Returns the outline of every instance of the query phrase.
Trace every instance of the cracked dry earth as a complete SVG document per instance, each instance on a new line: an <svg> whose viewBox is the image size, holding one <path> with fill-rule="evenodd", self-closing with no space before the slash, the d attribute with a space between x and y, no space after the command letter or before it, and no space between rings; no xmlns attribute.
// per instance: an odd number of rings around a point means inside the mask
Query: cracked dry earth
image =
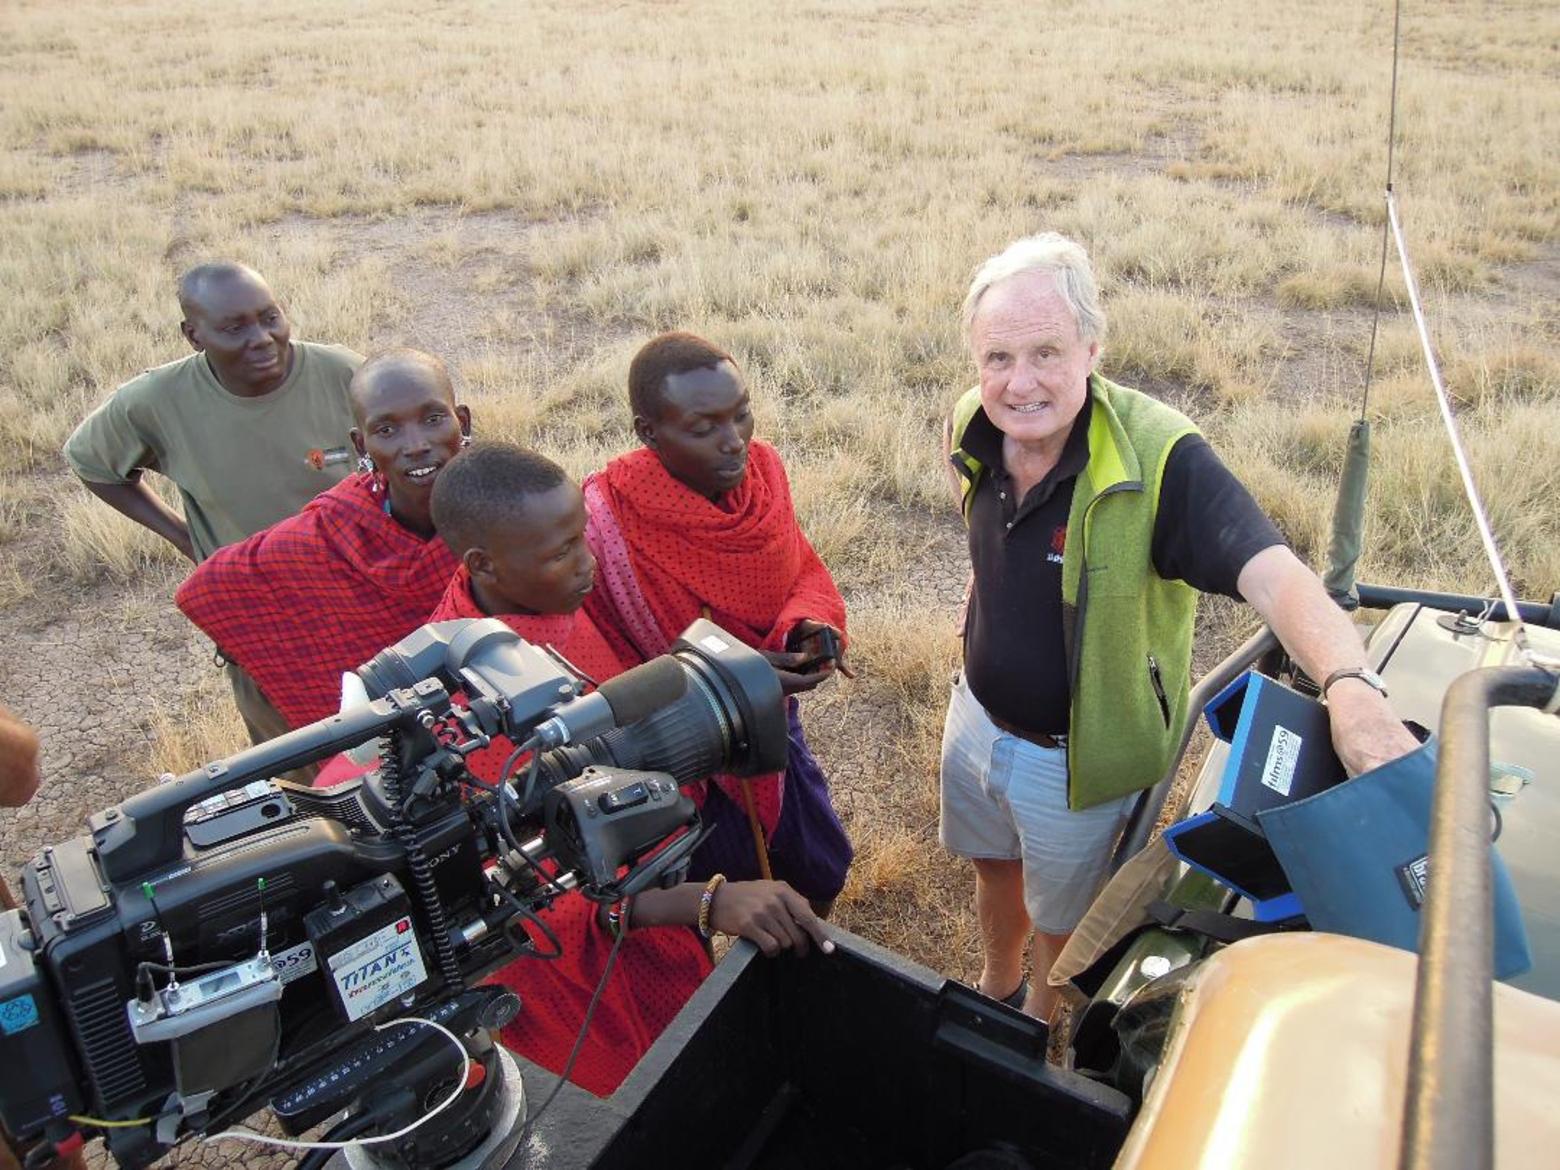
<svg viewBox="0 0 1560 1170"><path fill-rule="evenodd" d="M0 811L0 870L15 889L19 870L39 848L82 832L86 816L156 782L151 763L156 709L178 713L197 695L226 696L226 681L212 661L210 645L174 607L170 598L180 576L176 568L149 573L133 584L64 585L41 569L49 534L34 530L7 545L5 555L24 571L33 566L36 594L0 612L0 701L39 731L43 744L44 786L29 807ZM865 681L839 680L805 700L811 743L831 778L837 805L858 843L877 826L902 822L903 787L927 779L905 776L892 738L899 719ZM946 608L951 616L963 588L962 540L955 523L905 534L925 546L915 579L891 583ZM206 1145L189 1142L161 1163L170 1166L281 1168L295 1163L288 1153L235 1143ZM913 957L944 967L958 967L960 959L944 950L963 941L942 922L929 922ZM859 903L842 906L837 919L858 933L879 937L880 908L869 891ZM939 894L948 908L968 906L968 878L953 874ZM912 827L926 865L937 865L935 823ZM86 1159L93 1168L111 1165L99 1142L90 1145ZM264 1114L256 1114L249 1124L280 1135Z"/></svg>

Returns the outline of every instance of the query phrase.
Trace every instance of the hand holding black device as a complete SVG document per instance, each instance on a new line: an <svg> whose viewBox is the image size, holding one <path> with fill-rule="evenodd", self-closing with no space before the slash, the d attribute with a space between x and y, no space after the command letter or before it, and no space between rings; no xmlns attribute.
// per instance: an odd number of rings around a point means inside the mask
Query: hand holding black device
<svg viewBox="0 0 1560 1170"><path fill-rule="evenodd" d="M812 673L831 663L837 663L840 655L840 639L838 633L831 627L825 626L815 632L799 640L793 648L807 656L793 668L798 673Z"/></svg>

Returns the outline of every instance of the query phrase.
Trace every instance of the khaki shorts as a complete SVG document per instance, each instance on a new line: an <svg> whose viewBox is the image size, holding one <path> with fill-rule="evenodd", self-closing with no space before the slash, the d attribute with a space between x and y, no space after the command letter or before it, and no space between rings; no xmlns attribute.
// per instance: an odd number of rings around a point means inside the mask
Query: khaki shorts
<svg viewBox="0 0 1560 1170"><path fill-rule="evenodd" d="M1079 811L1067 808L1066 750L1062 748L1043 748L995 727L961 675L953 689L944 730L941 767L940 840L952 853L973 859L1022 860L1026 909L1036 932L1067 935L1078 924L1106 877L1111 853L1136 794Z"/></svg>

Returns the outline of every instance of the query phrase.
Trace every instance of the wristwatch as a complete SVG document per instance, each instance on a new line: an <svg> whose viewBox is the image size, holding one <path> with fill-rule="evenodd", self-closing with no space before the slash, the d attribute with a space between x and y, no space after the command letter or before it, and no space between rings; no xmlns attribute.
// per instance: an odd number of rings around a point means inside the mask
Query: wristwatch
<svg viewBox="0 0 1560 1170"><path fill-rule="evenodd" d="M1328 675L1321 687L1321 695L1325 699L1330 688L1339 681L1348 678L1356 678L1377 691L1385 698L1388 694L1384 681L1375 671L1362 666L1340 668Z"/></svg>

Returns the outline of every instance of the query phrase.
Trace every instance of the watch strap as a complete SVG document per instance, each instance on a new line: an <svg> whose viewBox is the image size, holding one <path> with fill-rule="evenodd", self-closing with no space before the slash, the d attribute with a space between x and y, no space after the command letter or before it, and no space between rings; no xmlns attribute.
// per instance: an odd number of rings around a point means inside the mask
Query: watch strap
<svg viewBox="0 0 1560 1170"><path fill-rule="evenodd" d="M1347 678L1356 678L1379 692L1383 697L1387 697L1387 690L1380 676L1368 668L1361 666L1341 668L1330 673L1323 682L1321 688L1321 695L1325 699L1331 687L1337 682Z"/></svg>

